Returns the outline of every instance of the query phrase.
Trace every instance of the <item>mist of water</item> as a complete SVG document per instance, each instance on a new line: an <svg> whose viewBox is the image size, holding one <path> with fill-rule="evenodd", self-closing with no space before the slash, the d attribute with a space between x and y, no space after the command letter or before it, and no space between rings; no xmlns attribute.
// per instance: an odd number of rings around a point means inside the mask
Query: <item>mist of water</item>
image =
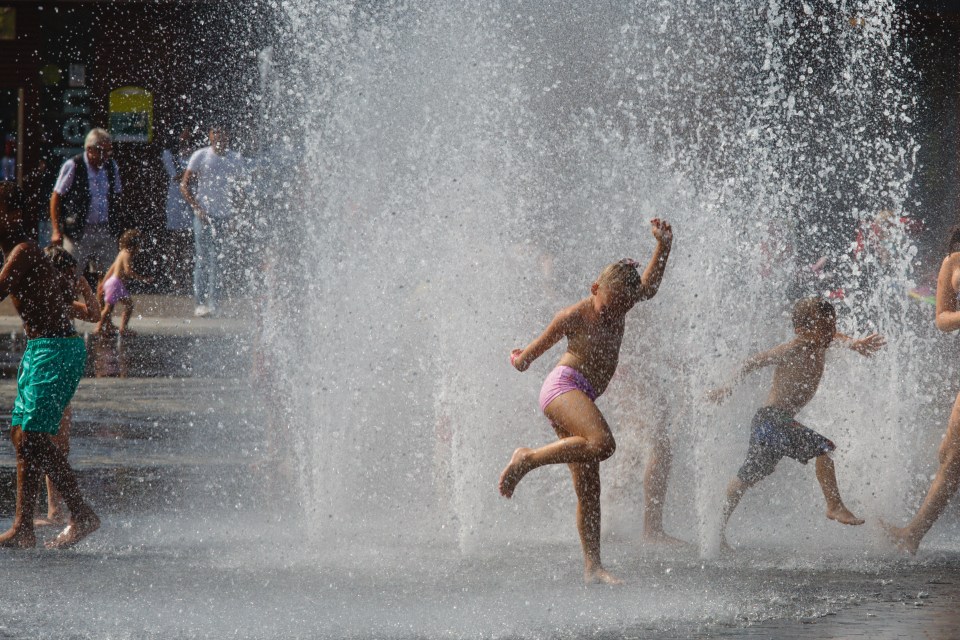
<svg viewBox="0 0 960 640"><path fill-rule="evenodd" d="M909 215L915 162L913 72L903 52L903 17L893 2L878 0L786 3L686 2L581 3L571 2L314 2L285 1L284 66L268 69L293 140L303 139L295 222L287 236L273 308L273 344L285 366L284 421L295 435L300 497L317 540L334 530L352 532L352 544L452 544L467 552L509 542L573 542L573 497L564 468L540 469L523 480L512 503L498 497L495 480L515 446L548 443L553 433L535 405L539 386L561 352L556 347L522 375L509 367L507 354L535 338L559 309L581 298L603 266L627 255L644 263L653 249L648 219L663 216L674 224L676 244L660 295L630 313L619 375L599 405L610 417L620 447L604 468L606 527L618 535L635 536L640 528L641 471L650 431L658 425L670 433L675 458L666 512L668 529L695 539L704 555L714 553L723 486L743 460L750 416L762 403L769 374L753 376L724 408L706 407L701 397L751 353L791 337L789 308L796 275L825 255L838 284L813 279L809 293L844 287L840 328L853 334L879 329L891 344L872 361L840 350L830 358L820 393L799 418L838 443L837 474L849 505L868 514L903 514L930 468L941 415L929 407L946 392L929 374L938 344L903 292L912 284L915 250L902 226L888 232L889 257L848 258L857 227L885 208ZM732 528L734 538L845 545L826 523L812 469L789 463L745 501ZM853 545L869 534L844 530Z"/></svg>

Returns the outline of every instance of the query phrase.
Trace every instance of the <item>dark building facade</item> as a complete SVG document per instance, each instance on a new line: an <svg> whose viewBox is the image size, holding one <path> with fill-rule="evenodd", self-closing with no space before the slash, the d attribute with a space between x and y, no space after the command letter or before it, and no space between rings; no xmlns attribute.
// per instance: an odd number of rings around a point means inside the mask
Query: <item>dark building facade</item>
<svg viewBox="0 0 960 640"><path fill-rule="evenodd" d="M56 1L0 2L0 138L4 142L0 178L35 185L28 179L44 158L49 166L48 175L40 181L45 189L52 188L52 177L64 159L80 152L85 134L95 125L110 130L115 139L115 157L121 169L124 191L118 212L126 227L137 227L159 239L164 226L167 177L161 162L161 154L183 127L196 128L200 144L204 125L215 118L234 127L241 145L252 138L252 130L258 119L256 94L260 85L257 54L269 41L269 14L257 9L257 2L126 2Z"/></svg>

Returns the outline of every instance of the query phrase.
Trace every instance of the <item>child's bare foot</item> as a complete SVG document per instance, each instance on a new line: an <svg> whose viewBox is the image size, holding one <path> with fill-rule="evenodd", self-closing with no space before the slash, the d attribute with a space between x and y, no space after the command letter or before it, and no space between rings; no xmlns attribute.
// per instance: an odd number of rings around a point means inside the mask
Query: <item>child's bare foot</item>
<svg viewBox="0 0 960 640"><path fill-rule="evenodd" d="M510 461L507 466L500 475L499 484L499 490L502 495L507 498L511 498L518 483L530 469L527 465L527 458L533 449L525 448L517 448L513 454Z"/></svg>
<svg viewBox="0 0 960 640"><path fill-rule="evenodd" d="M23 527L17 528L13 527L6 532L0 535L0 548L13 548L26 549L35 547L36 543L36 536L32 530L28 530Z"/></svg>
<svg viewBox="0 0 960 640"><path fill-rule="evenodd" d="M683 540L671 536L662 531L656 532L645 532L643 535L643 541L647 543L680 548L690 547L690 544Z"/></svg>
<svg viewBox="0 0 960 640"><path fill-rule="evenodd" d="M914 539L907 528L893 527L880 518L879 522L884 531L889 538L897 547L902 552L908 553L914 556L918 549L920 541Z"/></svg>
<svg viewBox="0 0 960 640"><path fill-rule="evenodd" d="M100 519L91 511L80 517L73 517L70 522L57 536L54 540L47 542L45 546L50 549L66 549L75 545L83 539L97 530L100 526Z"/></svg>
<svg viewBox="0 0 960 640"><path fill-rule="evenodd" d="M838 507L827 509L826 516L829 519L834 520L842 524L851 525L862 525L865 521L862 519L858 518L844 506L842 504Z"/></svg>
<svg viewBox="0 0 960 640"><path fill-rule="evenodd" d="M62 512L56 512L54 513L49 513L44 517L39 517L34 520L34 527L41 527L62 526L66 524L68 520Z"/></svg>
<svg viewBox="0 0 960 640"><path fill-rule="evenodd" d="M600 584L613 585L615 586L624 584L624 581L614 576L601 566L594 569L585 569L585 584Z"/></svg>

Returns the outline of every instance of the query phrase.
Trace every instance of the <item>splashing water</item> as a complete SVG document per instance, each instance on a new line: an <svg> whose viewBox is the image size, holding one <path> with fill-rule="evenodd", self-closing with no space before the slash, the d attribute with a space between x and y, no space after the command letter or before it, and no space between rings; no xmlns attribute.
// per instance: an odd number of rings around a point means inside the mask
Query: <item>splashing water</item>
<svg viewBox="0 0 960 640"><path fill-rule="evenodd" d="M906 297L916 252L902 224L884 231L885 250L850 258L853 237L883 209L908 214L915 161L913 71L903 51L903 17L892 1L769 3L640 2L587 6L574 2L310 2L285 1L285 64L270 69L291 139L304 139L296 219L286 236L291 261L277 266L288 285L274 300L274 343L287 367L284 402L297 446L300 491L314 538L346 530L357 548L367 543L452 544L467 552L508 542L574 542L573 500L565 470L547 467L527 476L510 504L496 493L496 477L515 446L547 443L553 433L535 405L539 384L560 353L556 347L522 376L509 367L506 354L536 337L556 311L583 296L603 265L628 255L645 263L653 247L647 220L661 215L675 224L675 247L661 293L631 313L618 376L599 406L608 414L620 447L604 467L606 528L629 537L640 529L641 466L652 422L668 430L675 455L666 512L668 530L694 538L705 556L715 553L722 488L744 458L750 415L761 405L767 379L757 374L723 409L705 406L701 397L750 353L790 338L790 297L798 295L797 277L824 256L833 281L808 277L802 292L823 294L841 288L841 330L855 334L878 329L890 339L886 351L870 361L845 351L832 355L818 396L799 417L837 442L837 473L848 505L869 514L904 514L923 474L928 473L943 417L930 403L946 393L919 363L938 362L936 343ZM871 532L835 529L825 520L812 469L788 463L745 500L731 527L734 539L838 547L863 545Z"/></svg>

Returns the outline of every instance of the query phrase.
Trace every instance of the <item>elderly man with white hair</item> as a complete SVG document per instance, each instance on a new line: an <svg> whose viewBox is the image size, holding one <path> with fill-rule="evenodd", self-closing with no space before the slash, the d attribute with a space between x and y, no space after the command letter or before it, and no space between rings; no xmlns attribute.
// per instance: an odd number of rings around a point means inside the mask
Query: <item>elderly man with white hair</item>
<svg viewBox="0 0 960 640"><path fill-rule="evenodd" d="M106 130L94 127L86 136L83 153L64 161L50 200L50 215L52 226L51 244L66 245L85 268L92 259L96 270L101 273L112 263L117 253L117 238L123 229L119 228L116 201L121 191L121 184L118 166L112 158L112 138Z"/></svg>

